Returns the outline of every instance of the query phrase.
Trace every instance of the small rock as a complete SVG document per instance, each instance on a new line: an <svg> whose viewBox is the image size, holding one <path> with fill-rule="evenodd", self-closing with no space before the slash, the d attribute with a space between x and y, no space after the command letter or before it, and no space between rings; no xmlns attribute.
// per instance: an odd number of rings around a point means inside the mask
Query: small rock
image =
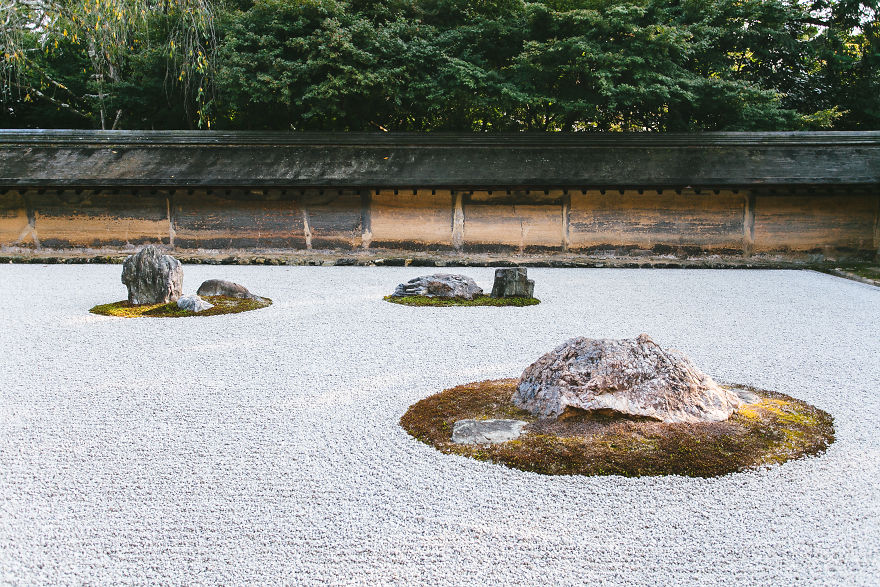
<svg viewBox="0 0 880 587"><path fill-rule="evenodd" d="M460 444L492 444L501 443L518 438L527 422L521 420L507 419L475 420L471 418L454 422L452 437L453 442Z"/></svg>
<svg viewBox="0 0 880 587"><path fill-rule="evenodd" d="M527 269L523 267L514 267L510 268L499 268L495 270L495 277L491 297L495 298L518 297L529 298L533 297L534 289L534 281L527 278Z"/></svg>
<svg viewBox="0 0 880 587"><path fill-rule="evenodd" d="M733 393L745 404L757 403L761 401L761 397L756 394L748 389L736 387L732 389Z"/></svg>
<svg viewBox="0 0 880 587"><path fill-rule="evenodd" d="M177 304L181 309L197 313L214 307L214 305L208 302L197 295L187 295L178 299Z"/></svg>
<svg viewBox="0 0 880 587"><path fill-rule="evenodd" d="M182 292L183 271L180 262L171 256L162 253L157 247L150 245L145 247L135 255L128 256L124 261L121 279L128 289L128 301L132 304L151 304L166 303L177 300Z"/></svg>
<svg viewBox="0 0 880 587"><path fill-rule="evenodd" d="M471 300L478 296L483 295L483 291L472 278L463 275L447 274L436 274L415 278L404 284L398 285L391 297L418 296L445 298L456 298Z"/></svg>
<svg viewBox="0 0 880 587"><path fill-rule="evenodd" d="M258 299L258 297L251 293L248 289L241 285L227 280L210 279L203 282L197 290L198 296L223 296L244 299Z"/></svg>
<svg viewBox="0 0 880 587"><path fill-rule="evenodd" d="M514 404L540 417L558 417L570 408L588 411L612 411L623 415L647 417L664 422L709 422L726 420L743 401L733 392L719 386L682 354L662 349L644 333L635 339L603 340L580 337L571 339L539 359L524 371L513 397Z"/></svg>

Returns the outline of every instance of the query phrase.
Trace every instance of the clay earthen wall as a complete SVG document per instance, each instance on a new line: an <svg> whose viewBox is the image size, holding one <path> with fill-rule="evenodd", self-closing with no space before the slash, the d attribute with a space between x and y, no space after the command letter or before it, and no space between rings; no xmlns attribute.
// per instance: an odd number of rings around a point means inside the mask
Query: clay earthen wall
<svg viewBox="0 0 880 587"><path fill-rule="evenodd" d="M570 189L526 190L378 189L371 190L333 189L250 190L224 189L0 190L0 246L37 249L120 248L154 242L183 250L327 250L389 249L403 251L511 252L520 254L565 252L578 253L649 251L656 253L684 251L694 254L750 255L754 253L852 255L870 258L880 248L880 194L859 188L848 192L805 190L626 190Z"/></svg>

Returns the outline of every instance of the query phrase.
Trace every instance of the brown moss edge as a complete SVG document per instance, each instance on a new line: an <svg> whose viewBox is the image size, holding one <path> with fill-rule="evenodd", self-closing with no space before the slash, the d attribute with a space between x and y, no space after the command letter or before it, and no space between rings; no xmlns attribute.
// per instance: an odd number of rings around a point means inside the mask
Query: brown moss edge
<svg viewBox="0 0 880 587"><path fill-rule="evenodd" d="M213 316L238 313L265 308L272 304L272 300L267 298L253 299L245 299L222 296L206 296L202 299L214 304L213 308L198 313L180 309L175 301L165 304L137 305L131 304L126 300L93 306L89 311L94 314L117 317L130 318L148 317L155 318L168 318Z"/></svg>
<svg viewBox="0 0 880 587"><path fill-rule="evenodd" d="M478 296L471 300L460 298L443 298L424 296L410 296L394 297L389 295L382 298L386 301L397 304L411 306L431 306L436 307L459 306L505 306L522 307L540 304L540 300L536 298L515 297L499 298L494 298L490 296Z"/></svg>
<svg viewBox="0 0 880 587"><path fill-rule="evenodd" d="M511 403L517 379L504 379L471 383L442 391L412 405L400 420L400 425L415 438L447 454L457 454L522 470L550 475L620 475L629 477L671 475L714 477L775 464L824 452L834 440L833 418L827 413L804 402L780 393L747 388L761 398L760 402L746 405L724 422L692 424L667 424L653 421L575 414L555 422L541 421ZM505 418L525 420L530 424L519 439L500 444L462 445L451 443L453 422L466 418L484 419Z"/></svg>

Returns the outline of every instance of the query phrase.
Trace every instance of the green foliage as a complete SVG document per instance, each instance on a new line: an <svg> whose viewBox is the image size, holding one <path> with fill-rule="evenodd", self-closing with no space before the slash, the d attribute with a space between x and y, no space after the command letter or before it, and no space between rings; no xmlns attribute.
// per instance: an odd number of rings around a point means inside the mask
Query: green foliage
<svg viewBox="0 0 880 587"><path fill-rule="evenodd" d="M42 35L24 25L38 17L21 2L0 37L4 44L0 77L5 114L0 126L92 126L138 128L220 127L245 129L447 131L645 131L859 129L880 128L880 27L875 0L704 0L258 0L96 0L90 3L45 0L55 10Z"/></svg>
<svg viewBox="0 0 880 587"><path fill-rule="evenodd" d="M832 123L835 128L849 130L880 129L880 3L876 0L814 0L814 5L825 19L814 19L819 35L814 39L815 63L811 83L815 96L811 102L817 111L834 112Z"/></svg>
<svg viewBox="0 0 880 587"><path fill-rule="evenodd" d="M32 121L41 127L38 103L46 113L45 119L79 117L79 126L99 126L103 128L139 127L148 119L147 128L154 124L153 116L160 108L178 112L178 116L159 116L159 122L186 126L191 121L208 123L205 107L210 96L213 43L213 12L210 0L0 0L0 42L2 46L0 66L1 97L7 110L3 126L20 125ZM147 110L140 109L149 102Z"/></svg>

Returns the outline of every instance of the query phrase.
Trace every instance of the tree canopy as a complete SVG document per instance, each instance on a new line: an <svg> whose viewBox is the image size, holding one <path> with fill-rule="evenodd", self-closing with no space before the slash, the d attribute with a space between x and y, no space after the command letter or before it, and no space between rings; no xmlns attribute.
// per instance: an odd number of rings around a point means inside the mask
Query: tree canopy
<svg viewBox="0 0 880 587"><path fill-rule="evenodd" d="M638 131L880 129L880 27L876 0L391 0L0 0L0 97L4 127L205 128L306 130L470 131Z"/></svg>

